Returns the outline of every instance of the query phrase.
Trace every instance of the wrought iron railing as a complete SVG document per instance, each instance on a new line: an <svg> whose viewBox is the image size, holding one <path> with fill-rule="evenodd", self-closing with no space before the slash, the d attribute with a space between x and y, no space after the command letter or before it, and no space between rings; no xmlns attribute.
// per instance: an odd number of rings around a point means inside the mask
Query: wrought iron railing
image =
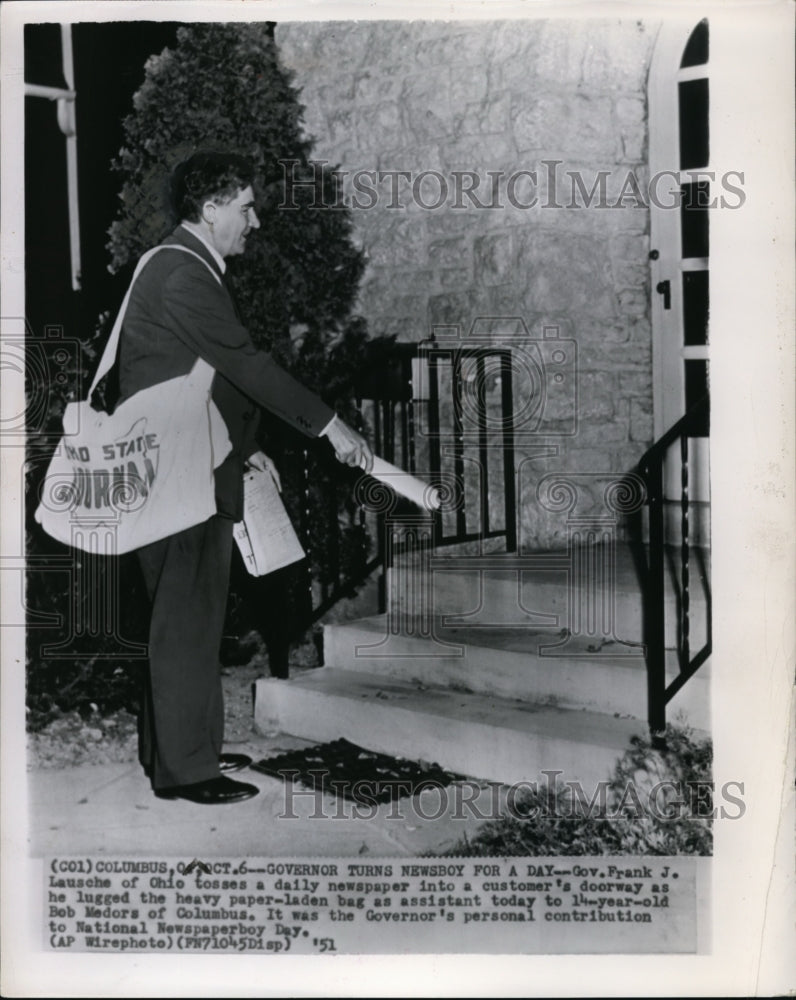
<svg viewBox="0 0 796 1000"><path fill-rule="evenodd" d="M692 495L692 462L689 453L689 441L708 434L709 400L705 395L644 454L637 467L646 484L648 512L648 543L637 548L640 554L643 598L643 639L646 650L648 689L648 722L653 739L660 741L666 728L666 709L669 702L711 655L712 645L711 596L707 572L699 547L694 544L691 516L695 502ZM677 655L678 674L668 684L666 675L667 554L673 567L678 590L677 625L674 642ZM676 527L675 538L668 537L665 481L666 465L676 448L675 458L679 458L679 518L669 519ZM692 571L692 556L700 562L698 567L705 600L705 642L694 652L692 600L695 575Z"/></svg>
<svg viewBox="0 0 796 1000"><path fill-rule="evenodd" d="M430 514L432 546L438 547L482 540L503 541L506 552L515 552L517 544L512 383L510 350L488 346L452 348L438 345L433 339L420 343L391 343L387 352L380 344L378 358L364 358L361 378L357 379L359 420L377 455L440 488L445 500L441 509ZM383 612L386 602L384 580L390 561L402 551L392 528L387 546L387 519L400 518L400 506L362 503L368 492L346 480L326 495L327 511L314 510L308 502L301 505L301 533L307 550L307 585L310 605L306 625L313 625L343 597L350 597L374 571L381 569L379 604ZM374 550L350 572L341 565L343 526L340 522L340 497L353 494L358 504L347 514L347 529L359 525ZM323 582L312 576L310 525L321 514L329 531ZM312 465L319 458L311 451L304 451L304 500L308 500ZM490 473L496 474L501 487L490 494Z"/></svg>

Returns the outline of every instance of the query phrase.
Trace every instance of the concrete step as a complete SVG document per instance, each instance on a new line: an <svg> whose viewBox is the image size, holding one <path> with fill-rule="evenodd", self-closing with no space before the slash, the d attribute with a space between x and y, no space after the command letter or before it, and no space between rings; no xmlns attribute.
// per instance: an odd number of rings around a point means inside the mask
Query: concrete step
<svg viewBox="0 0 796 1000"><path fill-rule="evenodd" d="M397 623L384 615L324 627L324 660L325 666L437 687L609 714L618 713L644 719L647 711L646 667L642 647L602 642L594 637L568 636L560 630L535 628L450 626L437 619L427 622L404 619ZM676 695L669 707L669 716L707 732L710 718L709 664L705 664ZM672 681L679 671L674 651L667 655L667 681Z"/></svg>
<svg viewBox="0 0 796 1000"><path fill-rule="evenodd" d="M626 750L633 734L645 735L645 724L636 719L510 700L488 695L429 688L380 675L323 667L286 682L266 677L255 682L255 725L263 734L277 730L316 741L328 741L343 737L370 749L408 758L432 761L463 775L500 782L543 781L543 770L562 771L560 781L578 781L587 789L610 777L617 758Z"/></svg>
<svg viewBox="0 0 796 1000"><path fill-rule="evenodd" d="M586 553L562 551L476 556L437 550L423 561L417 556L399 556L387 576L388 605L396 615L440 617L447 625L468 624L484 626L537 626L549 628L568 628L571 632L598 634L617 641L640 642L642 637L642 595L632 553L626 544L606 547L595 546ZM707 592L709 575L706 556L698 549L692 553L690 599L692 648L700 648L707 633ZM678 552L667 552L666 619L666 644L674 649L678 633L679 585L680 562Z"/></svg>

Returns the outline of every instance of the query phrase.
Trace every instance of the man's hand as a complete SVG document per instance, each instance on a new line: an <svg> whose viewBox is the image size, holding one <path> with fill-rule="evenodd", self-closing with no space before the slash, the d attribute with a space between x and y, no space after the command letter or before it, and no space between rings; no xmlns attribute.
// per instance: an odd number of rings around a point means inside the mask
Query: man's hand
<svg viewBox="0 0 796 1000"><path fill-rule="evenodd" d="M331 423L323 433L328 439L334 449L338 461L353 466L359 467L369 472L373 465L373 452L365 439L336 416Z"/></svg>
<svg viewBox="0 0 796 1000"><path fill-rule="evenodd" d="M280 475L275 465L271 459L261 451L259 451L246 458L246 466L251 469L264 472L269 472L277 486L280 493L282 489Z"/></svg>

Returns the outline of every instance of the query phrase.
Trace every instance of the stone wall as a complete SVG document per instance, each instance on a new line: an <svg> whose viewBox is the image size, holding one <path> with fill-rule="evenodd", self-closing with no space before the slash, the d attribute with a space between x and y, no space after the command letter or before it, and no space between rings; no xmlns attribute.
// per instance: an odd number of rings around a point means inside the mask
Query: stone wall
<svg viewBox="0 0 796 1000"><path fill-rule="evenodd" d="M544 475L578 473L579 512L600 507L606 479L630 469L652 439L651 345L648 256L646 83L654 33L651 25L633 20L495 22L333 22L278 25L276 37L284 64L293 71L305 108L306 133L315 140L313 157L341 165L344 191L353 208L355 237L367 253L368 265L357 304L373 335L397 334L400 340L422 340L440 325L496 342L518 333L541 364L548 389L555 377L543 339L546 332L569 342L565 393L539 423L518 435L517 452L521 542L524 548L559 546L566 538L566 517L541 503L536 491Z"/></svg>

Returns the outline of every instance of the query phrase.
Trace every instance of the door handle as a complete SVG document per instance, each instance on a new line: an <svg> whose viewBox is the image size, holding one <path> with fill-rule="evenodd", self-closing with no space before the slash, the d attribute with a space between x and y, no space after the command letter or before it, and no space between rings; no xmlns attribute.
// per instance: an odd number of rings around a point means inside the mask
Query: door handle
<svg viewBox="0 0 796 1000"><path fill-rule="evenodd" d="M671 289L670 280L666 279L657 283L656 287L656 291L663 296L663 308L667 310L671 309Z"/></svg>

